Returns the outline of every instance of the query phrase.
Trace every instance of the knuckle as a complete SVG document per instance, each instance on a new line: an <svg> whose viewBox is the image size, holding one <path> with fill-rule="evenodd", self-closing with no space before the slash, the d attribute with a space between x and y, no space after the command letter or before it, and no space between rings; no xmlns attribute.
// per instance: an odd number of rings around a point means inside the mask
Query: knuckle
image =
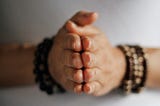
<svg viewBox="0 0 160 106"><path fill-rule="evenodd" d="M74 67L80 69L78 68L82 68L82 64L81 60L80 55L79 53L73 53L71 59L72 57L72 63Z"/></svg>
<svg viewBox="0 0 160 106"><path fill-rule="evenodd" d="M79 53L72 53L71 59L74 60L79 58Z"/></svg>
<svg viewBox="0 0 160 106"><path fill-rule="evenodd" d="M80 39L78 35L70 34L70 42L69 42L71 46L71 50L72 49L76 51L79 51L80 47Z"/></svg>

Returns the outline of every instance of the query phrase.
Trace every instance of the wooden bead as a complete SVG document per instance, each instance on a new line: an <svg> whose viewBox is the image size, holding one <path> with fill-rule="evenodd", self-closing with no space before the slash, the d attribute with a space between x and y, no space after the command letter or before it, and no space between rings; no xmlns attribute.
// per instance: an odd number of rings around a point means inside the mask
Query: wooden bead
<svg viewBox="0 0 160 106"><path fill-rule="evenodd" d="M139 57L138 60L141 64L142 63L144 59L142 58L144 57Z"/></svg>
<svg viewBox="0 0 160 106"><path fill-rule="evenodd" d="M125 90L129 90L132 89L132 85L128 85L124 87Z"/></svg>
<svg viewBox="0 0 160 106"><path fill-rule="evenodd" d="M133 53L135 53L136 49L135 51L135 48L131 48L130 51Z"/></svg>
<svg viewBox="0 0 160 106"><path fill-rule="evenodd" d="M135 80L136 84L140 84L142 80L140 79L142 78L136 78Z"/></svg>
<svg viewBox="0 0 160 106"><path fill-rule="evenodd" d="M135 76L138 76L139 73L138 70L135 70L134 73Z"/></svg>
<svg viewBox="0 0 160 106"><path fill-rule="evenodd" d="M138 65L134 65L134 69L137 70L139 69L139 66Z"/></svg>
<svg viewBox="0 0 160 106"><path fill-rule="evenodd" d="M138 67L139 71L144 71L144 67L142 65Z"/></svg>
<svg viewBox="0 0 160 106"><path fill-rule="evenodd" d="M131 55L131 51L130 53L129 51L125 54L130 57Z"/></svg>
<svg viewBox="0 0 160 106"><path fill-rule="evenodd" d="M137 54L133 54L133 56L134 60L136 58L138 58Z"/></svg>
<svg viewBox="0 0 160 106"><path fill-rule="evenodd" d="M127 94L127 95L131 93L131 89L123 89L125 90L125 94Z"/></svg>
<svg viewBox="0 0 160 106"><path fill-rule="evenodd" d="M132 80L125 80L124 83L128 85L131 85L132 84Z"/></svg>
<svg viewBox="0 0 160 106"><path fill-rule="evenodd" d="M139 63L137 59L134 59L134 64L138 64Z"/></svg>
<svg viewBox="0 0 160 106"><path fill-rule="evenodd" d="M124 51L128 51L129 49L129 47L125 45L123 48L126 50Z"/></svg>

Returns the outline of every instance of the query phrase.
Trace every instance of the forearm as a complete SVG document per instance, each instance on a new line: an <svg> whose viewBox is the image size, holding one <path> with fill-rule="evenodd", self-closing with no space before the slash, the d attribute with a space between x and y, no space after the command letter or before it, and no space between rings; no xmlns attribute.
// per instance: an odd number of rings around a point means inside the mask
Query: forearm
<svg viewBox="0 0 160 106"><path fill-rule="evenodd" d="M153 87L151 88L155 87L153 88L157 87L160 88L160 49L147 48L145 49L147 56L147 61L148 69L147 73L148 71L146 85L148 87Z"/></svg>
<svg viewBox="0 0 160 106"><path fill-rule="evenodd" d="M146 83L146 87L151 88L160 88L160 49L156 48L144 48L145 54L146 52L147 68L147 72ZM124 77L124 76L126 69L127 68L125 68L127 64L126 64L125 60L125 56L121 50L117 48L114 49L116 50L115 53L117 58L120 58L118 59L120 67L119 69L121 69L120 72L120 78L117 77L119 82L118 85L119 86L121 85L121 81ZM117 55L118 53L118 57Z"/></svg>
<svg viewBox="0 0 160 106"><path fill-rule="evenodd" d="M33 46L23 45L25 46L15 45L0 45L0 87L14 86L19 85L27 85L34 84L33 66L33 62L35 47Z"/></svg>

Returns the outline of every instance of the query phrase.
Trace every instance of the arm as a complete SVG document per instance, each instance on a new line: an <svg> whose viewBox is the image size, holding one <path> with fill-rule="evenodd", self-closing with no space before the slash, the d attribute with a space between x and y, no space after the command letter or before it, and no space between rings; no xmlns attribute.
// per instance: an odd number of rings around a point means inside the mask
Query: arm
<svg viewBox="0 0 160 106"><path fill-rule="evenodd" d="M35 47L33 46L24 48L17 45L0 45L0 73L1 71L0 78L0 86L10 86L21 85L25 85L34 84L33 66L33 62ZM148 55L147 57L148 61L148 75L146 85L148 87L160 87L160 64L159 66L160 60L160 49L157 49L147 48L145 49Z"/></svg>
<svg viewBox="0 0 160 106"><path fill-rule="evenodd" d="M30 45L26 45L10 44L6 44L4 45L0 45L0 87L4 87L20 85L27 85L34 84L33 66L33 62L35 47Z"/></svg>
<svg viewBox="0 0 160 106"><path fill-rule="evenodd" d="M155 49L157 48L147 48L145 49L148 56L147 57L148 63L147 61L148 67L148 75L146 85L148 87L154 88L152 87L156 88L154 87L158 88L156 87L160 88L160 48Z"/></svg>

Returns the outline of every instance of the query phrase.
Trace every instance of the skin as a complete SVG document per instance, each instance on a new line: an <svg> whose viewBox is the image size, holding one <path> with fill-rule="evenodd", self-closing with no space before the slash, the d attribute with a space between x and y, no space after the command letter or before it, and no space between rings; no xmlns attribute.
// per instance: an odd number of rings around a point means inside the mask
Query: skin
<svg viewBox="0 0 160 106"><path fill-rule="evenodd" d="M55 80L63 86L66 90L75 92L80 93L82 92L82 84L81 84L83 81L83 72L81 68L83 67L83 65L80 52L82 51L82 47L81 40L80 36L74 33L69 33L66 29L66 27L65 27L68 22L66 22L66 23L58 32L55 38L55 43L49 55L49 60L48 58L49 66L50 66L49 69L51 74ZM89 24L96 20L96 17L94 13L90 13L86 15L86 12L82 12L82 11L74 15L70 20L71 20L81 26L85 26L83 25ZM84 19L85 17L85 21ZM54 53L54 57L53 55ZM65 42L62 42L63 41ZM55 48L57 49L54 49Z"/></svg>
<svg viewBox="0 0 160 106"><path fill-rule="evenodd" d="M56 35L54 44L51 51L50 51L48 60L49 64L49 70L53 78L58 82L68 91L73 91L78 94L82 92L96 96L104 95L116 88L120 85L125 72L125 59L123 53L117 48L112 46L108 40L103 32L99 29L93 26L92 23L96 21L98 17L98 14L93 12L79 11L81 12L76 13L73 17L66 22ZM34 54L36 47L35 45L31 45L25 44L21 45L17 44L0 44L0 73L1 71L0 78L0 87L6 87L22 85L30 85L35 84L34 80L33 69L33 64ZM144 48L147 55L147 67L148 65L146 87L153 88L160 88L160 64L159 66L160 60L160 48Z"/></svg>
<svg viewBox="0 0 160 106"><path fill-rule="evenodd" d="M70 21L66 24L66 26L67 30L71 33L75 33L81 37L82 43L83 53L81 54L83 63L83 65L85 68L83 74L84 75L83 79L86 83L83 85L83 89L86 94L91 94L95 96L101 96L105 94L118 87L120 84L125 72L125 62L123 53L118 49L112 46L111 45L108 41L105 35L102 31L95 27L91 25L81 26L76 25L74 22ZM116 70L119 69L121 70Z"/></svg>

